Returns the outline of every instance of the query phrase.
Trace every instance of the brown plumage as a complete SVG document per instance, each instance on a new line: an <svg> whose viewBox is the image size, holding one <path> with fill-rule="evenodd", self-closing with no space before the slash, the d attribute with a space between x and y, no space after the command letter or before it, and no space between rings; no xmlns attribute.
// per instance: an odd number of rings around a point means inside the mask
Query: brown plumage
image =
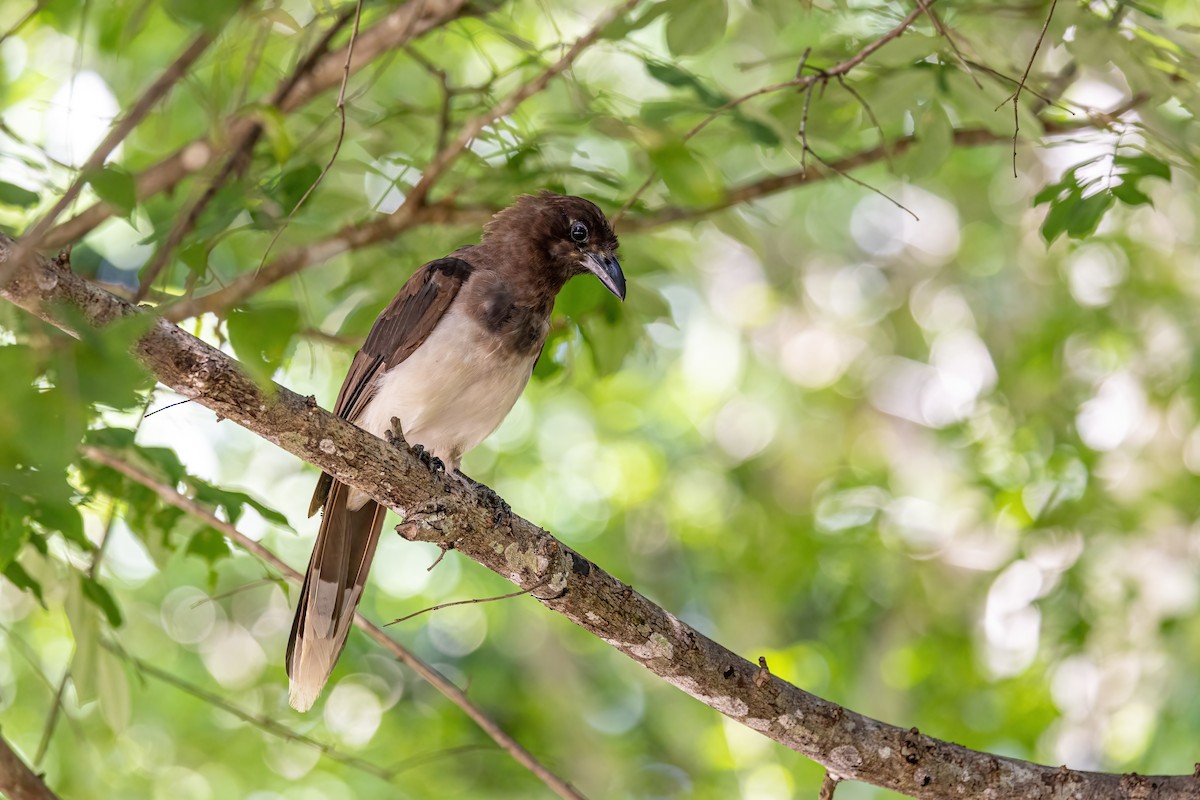
<svg viewBox="0 0 1200 800"><path fill-rule="evenodd" d="M480 245L465 247L416 271L381 314L353 361L336 401L334 413L381 437L393 417L399 418L408 444L422 446L456 475L462 456L489 435L505 417L529 379L546 338L555 296L572 276L590 272L622 300L626 282L614 255L618 242L602 212L588 200L546 192L522 197L487 223ZM309 507L310 516L323 506L324 514L301 592L287 653L291 705L302 711L312 706L343 648L380 535L385 510L366 495L322 474Z"/></svg>

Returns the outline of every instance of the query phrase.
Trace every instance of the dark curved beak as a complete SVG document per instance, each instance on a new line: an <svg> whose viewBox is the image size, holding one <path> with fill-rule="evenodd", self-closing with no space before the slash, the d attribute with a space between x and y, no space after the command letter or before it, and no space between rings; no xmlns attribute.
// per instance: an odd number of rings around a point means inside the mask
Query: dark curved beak
<svg viewBox="0 0 1200 800"><path fill-rule="evenodd" d="M606 252L597 252L593 251L586 254L585 267L598 278L605 287L621 300L625 300L626 290L626 281L619 262L613 254Z"/></svg>

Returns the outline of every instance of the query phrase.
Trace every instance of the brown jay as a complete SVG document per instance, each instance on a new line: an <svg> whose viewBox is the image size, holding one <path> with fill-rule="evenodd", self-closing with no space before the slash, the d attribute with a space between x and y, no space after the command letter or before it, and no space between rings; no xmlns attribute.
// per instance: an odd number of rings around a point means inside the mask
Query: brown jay
<svg viewBox="0 0 1200 800"><path fill-rule="evenodd" d="M547 336L550 316L557 294L571 277L591 272L616 297L625 299L625 280L615 254L619 242L600 208L583 198L546 193L521 197L486 224L481 242L418 268L380 315L354 359L336 400L335 414L382 438L397 417L406 441L443 462L445 469L457 476L462 456L497 429L527 384ZM310 505L309 514L325 508L299 599L286 655L292 707L304 711L315 702L344 646L380 535L386 510L362 492L322 474Z"/></svg>

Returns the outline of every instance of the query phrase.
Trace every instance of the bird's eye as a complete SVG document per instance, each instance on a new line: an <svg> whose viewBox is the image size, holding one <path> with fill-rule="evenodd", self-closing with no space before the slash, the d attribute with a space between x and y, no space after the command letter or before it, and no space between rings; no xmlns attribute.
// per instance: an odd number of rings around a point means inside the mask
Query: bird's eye
<svg viewBox="0 0 1200 800"><path fill-rule="evenodd" d="M570 233L571 237L575 242L580 243L586 241L588 234L587 226L581 222L576 222L572 225Z"/></svg>

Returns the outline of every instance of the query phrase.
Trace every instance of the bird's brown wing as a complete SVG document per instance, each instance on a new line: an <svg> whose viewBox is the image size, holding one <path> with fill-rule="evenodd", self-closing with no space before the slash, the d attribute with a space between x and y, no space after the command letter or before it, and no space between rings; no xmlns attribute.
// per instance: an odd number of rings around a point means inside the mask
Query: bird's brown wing
<svg viewBox="0 0 1200 800"><path fill-rule="evenodd" d="M387 307L381 312L361 349L356 353L335 403L334 412L337 416L353 421L357 419L375 392L379 375L405 360L422 344L445 313L472 270L471 265L461 259L448 257L426 264L414 273ZM331 490L332 476L323 473L314 492L308 513L311 518L324 504Z"/></svg>
<svg viewBox="0 0 1200 800"><path fill-rule="evenodd" d="M325 510L301 591L285 660L291 683L290 703L302 711L312 705L329 676L344 645L376 549L386 510L370 499L358 509L349 508L350 488L323 472L310 505L309 516L323 506ZM446 312L473 268L466 261L451 257L426 264L411 277L377 319L362 348L357 352L335 403L335 414L354 422L374 395L380 375L406 359L423 343Z"/></svg>

